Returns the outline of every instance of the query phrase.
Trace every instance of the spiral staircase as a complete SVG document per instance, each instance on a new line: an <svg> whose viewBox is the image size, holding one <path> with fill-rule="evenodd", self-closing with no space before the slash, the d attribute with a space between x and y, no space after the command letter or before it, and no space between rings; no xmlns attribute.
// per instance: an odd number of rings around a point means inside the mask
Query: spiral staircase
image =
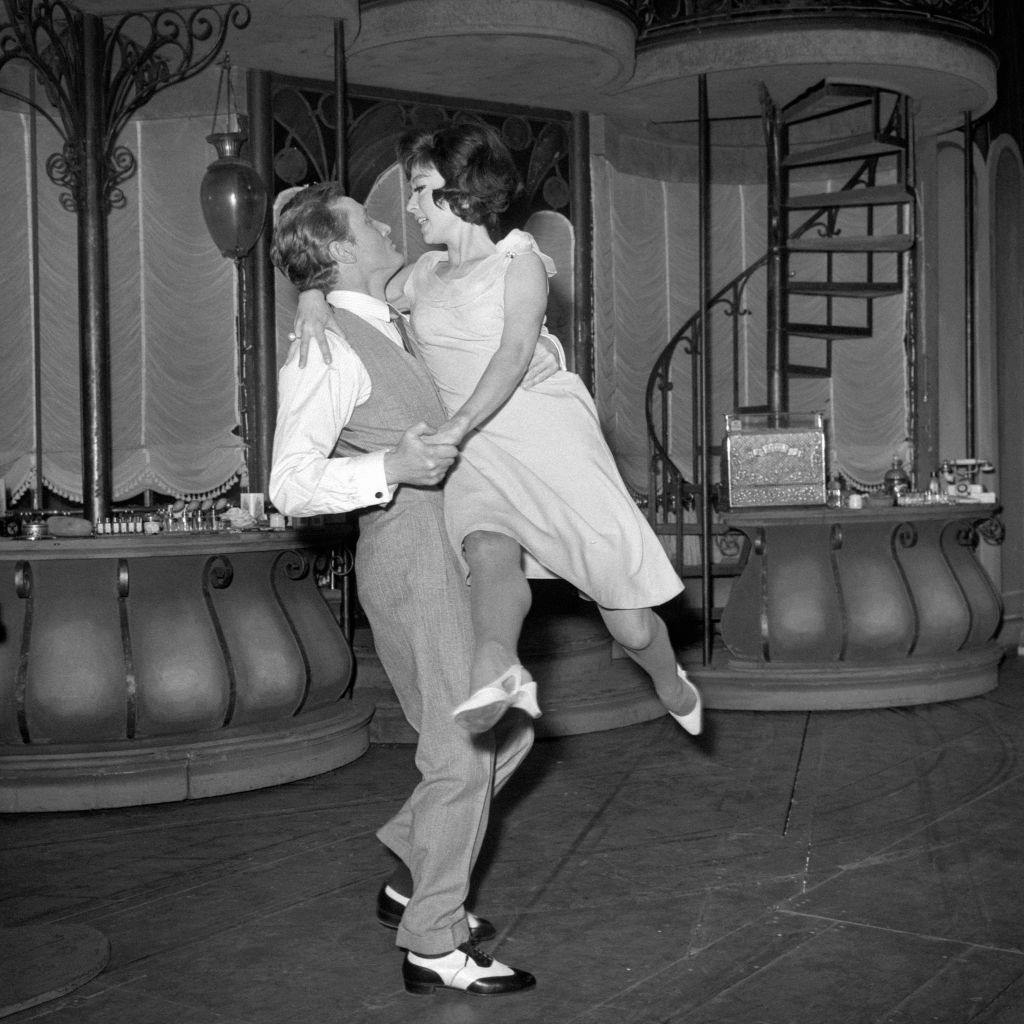
<svg viewBox="0 0 1024 1024"><path fill-rule="evenodd" d="M742 572L749 542L719 518L721 486L701 487L705 472L713 482L722 446L709 442L706 454L697 439L688 458L673 450L672 418L691 415L694 440L702 437L699 415L709 399L700 394L701 320L722 309L736 321L738 311L747 312L747 287L755 274L766 273L767 387L761 405L738 405L712 413L787 413L790 383L799 378L829 379L833 372L833 346L873 336L875 299L913 290L915 227L913 131L907 96L859 84L824 80L781 108L765 93L762 98L768 165L768 251L710 297L707 308L694 314L677 332L656 361L648 381L645 403L649 443L649 521L668 546L682 578L728 579ZM712 583L710 605L702 611L706 629L720 618L722 601ZM914 302L906 302L905 344L912 351ZM822 180L840 182L835 190L821 191ZM702 509L703 494L710 494L710 516Z"/></svg>

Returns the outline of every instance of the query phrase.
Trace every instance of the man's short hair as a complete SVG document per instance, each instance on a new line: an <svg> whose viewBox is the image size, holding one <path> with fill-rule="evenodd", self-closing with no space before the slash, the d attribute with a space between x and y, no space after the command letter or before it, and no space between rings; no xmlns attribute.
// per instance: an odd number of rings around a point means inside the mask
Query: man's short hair
<svg viewBox="0 0 1024 1024"><path fill-rule="evenodd" d="M291 197L278 214L270 254L272 261L299 290L329 290L335 280L335 262L329 252L329 245L335 241L353 241L347 214L336 201L346 197L343 187L336 181L307 186Z"/></svg>

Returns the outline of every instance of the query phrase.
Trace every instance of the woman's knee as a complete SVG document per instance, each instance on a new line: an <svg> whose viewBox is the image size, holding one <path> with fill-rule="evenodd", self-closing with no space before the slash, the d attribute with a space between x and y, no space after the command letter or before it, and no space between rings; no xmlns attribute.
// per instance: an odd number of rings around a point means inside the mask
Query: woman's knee
<svg viewBox="0 0 1024 1024"><path fill-rule="evenodd" d="M488 570L506 573L514 573L520 569L521 559L521 549L519 544L511 538L502 534L484 531L476 531L467 535L463 541L463 549L466 559L472 570Z"/></svg>
<svg viewBox="0 0 1024 1024"><path fill-rule="evenodd" d="M610 610L601 609L610 632L616 641L625 648L636 651L647 649L656 640L658 633L658 621L654 612L649 609Z"/></svg>

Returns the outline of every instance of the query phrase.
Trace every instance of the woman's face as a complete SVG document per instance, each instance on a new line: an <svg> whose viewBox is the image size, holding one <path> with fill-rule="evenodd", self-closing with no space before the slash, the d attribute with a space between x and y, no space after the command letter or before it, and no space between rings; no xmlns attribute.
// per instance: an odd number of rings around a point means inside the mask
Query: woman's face
<svg viewBox="0 0 1024 1024"><path fill-rule="evenodd" d="M434 190L444 187L444 179L433 165L421 165L413 168L410 177L410 196L406 209L415 219L420 228L424 241L430 244L441 244L445 242L453 221L459 220L446 205L437 206L434 201Z"/></svg>

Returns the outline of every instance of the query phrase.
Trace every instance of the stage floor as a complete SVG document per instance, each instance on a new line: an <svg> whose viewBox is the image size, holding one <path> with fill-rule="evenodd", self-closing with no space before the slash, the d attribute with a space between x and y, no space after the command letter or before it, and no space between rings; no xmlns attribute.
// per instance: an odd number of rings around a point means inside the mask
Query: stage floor
<svg viewBox="0 0 1024 1024"><path fill-rule="evenodd" d="M895 709L769 712L710 710L706 735L695 743L665 717L621 728L540 741L494 811L492 834L476 879L475 907L500 928L491 952L538 975L536 990L496 1001L447 993L430 999L405 994L392 935L374 922L374 894L391 868L373 833L416 780L410 747L375 743L362 758L336 771L275 788L188 802L65 814L6 815L2 823L3 925L86 924L109 938L111 959L104 972L71 994L7 1019L55 1024L335 1024L537 1023L594 1024L897 1024L1015 1024L1024 1017L1024 890L1020 878L1020 836L1024 827L1024 662L1010 658L995 690L972 699Z"/></svg>

